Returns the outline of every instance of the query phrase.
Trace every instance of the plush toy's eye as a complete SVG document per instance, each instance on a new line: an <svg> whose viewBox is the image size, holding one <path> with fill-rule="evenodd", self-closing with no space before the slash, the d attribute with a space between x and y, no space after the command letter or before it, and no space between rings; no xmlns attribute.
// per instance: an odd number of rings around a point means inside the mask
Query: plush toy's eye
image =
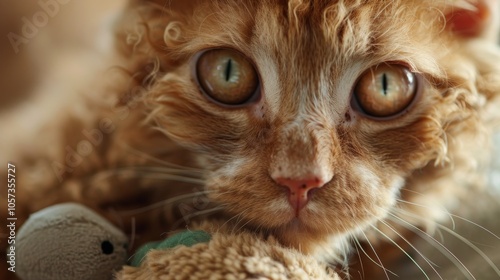
<svg viewBox="0 0 500 280"><path fill-rule="evenodd" d="M106 240L101 243L101 249L104 254L109 255L113 253L114 249L114 248L113 244L109 241Z"/></svg>
<svg viewBox="0 0 500 280"><path fill-rule="evenodd" d="M259 82L257 71L251 62L239 52L229 49L214 49L203 52L199 57L196 64L196 73L197 79L203 91L212 99L224 105L242 105L252 100L258 94Z"/></svg>
<svg viewBox="0 0 500 280"><path fill-rule="evenodd" d="M373 67L367 70L360 76L354 89L354 96L360 109L367 115L375 117L389 117L398 114L407 108L415 97L417 90L417 80L415 76L407 67L397 64L388 64L384 63Z"/></svg>

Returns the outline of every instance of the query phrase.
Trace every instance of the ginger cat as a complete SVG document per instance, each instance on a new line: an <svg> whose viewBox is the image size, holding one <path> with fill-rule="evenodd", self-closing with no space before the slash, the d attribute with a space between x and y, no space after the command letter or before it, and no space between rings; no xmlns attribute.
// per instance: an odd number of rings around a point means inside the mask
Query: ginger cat
<svg viewBox="0 0 500 280"><path fill-rule="evenodd" d="M185 1L131 0L115 24L114 48L105 58L113 68L100 77L100 81L59 100L45 103L52 113L36 124L23 138L6 137L4 158L15 162L23 173L18 182L18 214L21 220L30 213L57 202L72 200L89 205L126 229L134 216L138 243L158 238L160 233L179 227L178 219L217 212L217 217L239 229L258 231L274 236L285 244L347 271L358 246L378 246L388 239L404 240L408 233L433 229L434 222L444 219L485 185L492 129L499 119L500 90L499 1L465 1L339 0ZM0 124L6 127L33 121L35 114L19 118L11 116ZM170 202L145 213L133 212L139 207L163 201ZM347 272L345 277L357 277L357 273ZM364 275L364 279L377 279L375 275ZM186 200L195 206L186 208Z"/></svg>

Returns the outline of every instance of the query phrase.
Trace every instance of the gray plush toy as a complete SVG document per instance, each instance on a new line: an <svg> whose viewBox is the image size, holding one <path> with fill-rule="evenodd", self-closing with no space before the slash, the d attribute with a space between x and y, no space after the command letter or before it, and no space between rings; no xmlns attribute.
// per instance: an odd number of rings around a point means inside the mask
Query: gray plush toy
<svg viewBox="0 0 500 280"><path fill-rule="evenodd" d="M112 279L113 273L121 269L127 259L127 239L124 233L90 209L75 203L65 203L46 208L31 215L24 225L19 230L16 237L16 250L17 262L16 273L22 280L105 280Z"/></svg>

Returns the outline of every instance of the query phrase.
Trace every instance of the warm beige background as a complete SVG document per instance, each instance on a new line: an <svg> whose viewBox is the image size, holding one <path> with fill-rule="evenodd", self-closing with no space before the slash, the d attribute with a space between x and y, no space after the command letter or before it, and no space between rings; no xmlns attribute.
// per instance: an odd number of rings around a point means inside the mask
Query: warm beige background
<svg viewBox="0 0 500 280"><path fill-rule="evenodd" d="M88 59L96 59L96 54L103 51L110 38L106 41L107 28L126 1L118 0L108 0L104 1L94 0L59 0L68 4L58 4L59 10L53 17L49 17L47 25L40 27L33 38L28 39L29 43L20 45L17 54L8 37L10 33L23 36L24 18L32 22L35 15L40 12L44 12L42 6L38 4L39 0L0 0L0 112L26 99L25 97L39 92L40 85L46 83L47 79L54 79L53 83L67 81L89 72L84 66L89 64ZM58 3L57 0L40 0L40 2L53 3ZM83 67L78 68L79 61Z"/></svg>
<svg viewBox="0 0 500 280"><path fill-rule="evenodd" d="M23 104L34 103L41 95L52 94L56 99L62 91L40 90L50 88L54 85L66 85L70 87L77 85L86 76L95 73L88 68L92 61L99 65L99 54L103 53L109 41L106 36L109 24L125 1L115 0L98 1L100 0L71 1L67 4L61 5L59 13L49 20L48 25L39 29L39 33L26 45L22 45L20 53L16 54L6 36L11 32L21 34L23 17L31 18L41 8L36 1L0 0L0 84L0 118L5 114L15 114ZM500 266L500 240L480 227L486 228L495 234L500 236L500 200L493 196L471 197L470 204L461 206L477 210L468 218L482 227L455 218L456 232L464 236L487 255L495 265ZM500 278L483 257L464 242L441 230L442 238L438 233L433 237L443 242L474 275L479 280L500 279ZM444 279L468 279L443 253L426 241L416 239L415 246L440 267L436 268ZM399 277L389 275L391 279L427 279L410 260L404 259L399 262L385 265L398 274ZM500 190L500 149L494 163L496 173L492 173L490 184ZM440 279L419 255L414 253L415 258L431 279ZM10 279L11 275L6 276L5 271L0 271L0 279ZM500 134L496 139L496 145L500 148Z"/></svg>
<svg viewBox="0 0 500 280"><path fill-rule="evenodd" d="M30 129L43 122L44 116L55 113L46 108L47 104L63 97L64 94L73 93L82 88L80 84L96 73L92 68L99 68L101 63L99 55L105 51L110 42L107 31L115 16L126 1L118 0L65 0L67 4L59 5L59 10L53 17L49 18L47 25L39 28L35 36L29 39L29 43L21 45L17 54L8 38L9 32L22 35L23 17L31 21L36 12L43 11L42 7L38 4L39 0L0 0L0 122L5 123L17 118L16 116L30 112L32 116L22 118L25 125L11 125L9 131L0 131L0 146L5 152L5 138L18 132L12 130ZM15 278L13 274L7 271L5 254L0 251L0 279L10 280ZM6 241L3 228L0 232L0 242L3 249ZM5 192L1 191L0 198L5 201ZM53 0L41 0L46 3Z"/></svg>

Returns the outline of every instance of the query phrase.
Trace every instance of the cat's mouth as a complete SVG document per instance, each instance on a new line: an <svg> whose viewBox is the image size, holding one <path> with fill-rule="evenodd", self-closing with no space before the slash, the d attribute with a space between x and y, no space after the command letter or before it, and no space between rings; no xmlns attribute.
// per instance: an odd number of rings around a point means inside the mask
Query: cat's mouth
<svg viewBox="0 0 500 280"><path fill-rule="evenodd" d="M272 178L267 170L247 164L241 164L239 171L221 169L207 176L206 187L209 193L209 199L222 207L230 223L236 222L238 228L247 226L285 235L298 233L305 238L309 236L328 236L341 234L365 227L384 217L394 204L398 195L398 191L404 184L404 178L395 174L384 174L375 167L364 162L354 160L337 169L335 175L327 180L319 176L303 176L299 174L294 176Z"/></svg>
<svg viewBox="0 0 500 280"><path fill-rule="evenodd" d="M285 190L279 196L273 197L268 203L264 202L259 205L253 204L252 207L245 208L241 205L222 203L229 207L224 207L230 217L238 216L237 222L264 229L279 231L284 230L294 232L315 232L324 231L325 224L321 221L326 218L324 208L319 200L321 193L321 189L317 189L313 193L309 194L310 199L301 207L296 207L295 201L291 201ZM250 200L246 196L246 201Z"/></svg>

